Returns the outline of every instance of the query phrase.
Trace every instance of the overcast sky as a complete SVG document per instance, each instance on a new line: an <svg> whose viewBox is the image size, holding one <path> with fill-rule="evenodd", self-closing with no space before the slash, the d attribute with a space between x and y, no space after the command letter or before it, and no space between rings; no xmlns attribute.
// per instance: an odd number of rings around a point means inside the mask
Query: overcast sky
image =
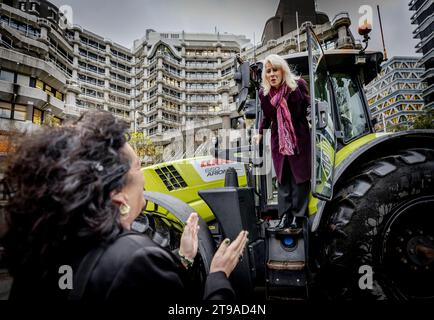
<svg viewBox="0 0 434 320"><path fill-rule="evenodd" d="M69 5L73 8L73 23L127 47L131 48L134 40L143 37L146 29L153 29L160 32L170 31L178 32L183 30L187 32L208 32L213 33L216 28L221 33L225 32L244 35L252 41L255 34L256 43L260 41L265 22L275 14L279 0L122 0L118 1L110 0L49 0L58 6ZM349 12L352 22L352 30L357 39L356 27L360 16L358 12L360 5L371 5L374 11L374 29L371 35L372 40L369 49L376 50L382 50L376 5L380 4L386 45L389 56L402 55L417 55L414 48L417 43L412 37L412 32L416 26L410 23L411 12L408 8L408 0L317 0L317 7L319 11L327 12L331 20L338 13L342 11Z"/></svg>

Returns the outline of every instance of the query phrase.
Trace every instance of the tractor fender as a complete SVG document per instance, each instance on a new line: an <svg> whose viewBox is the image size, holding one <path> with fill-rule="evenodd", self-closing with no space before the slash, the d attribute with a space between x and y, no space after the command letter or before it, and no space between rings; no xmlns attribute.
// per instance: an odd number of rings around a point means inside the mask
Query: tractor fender
<svg viewBox="0 0 434 320"><path fill-rule="evenodd" d="M335 168L334 179L334 186L338 183L340 179L344 177L344 174L357 167L357 165L366 163L376 158L389 155L390 153L400 149L411 147L429 147L434 148L434 130L430 129L423 130L419 129L386 134L368 142L353 152L347 157ZM319 227L323 213L330 202L318 199L317 208L317 212L311 218L311 232L315 232Z"/></svg>
<svg viewBox="0 0 434 320"><path fill-rule="evenodd" d="M196 211L193 208L181 200L171 195L158 192L144 191L144 198L149 201L168 210L171 213L180 221L184 224L186 224L187 220L191 213ZM198 224L199 224L198 239L198 249L203 261L204 266L207 274L209 274L211 262L215 251L214 243L210 232L208 226L204 220L198 215L199 219Z"/></svg>

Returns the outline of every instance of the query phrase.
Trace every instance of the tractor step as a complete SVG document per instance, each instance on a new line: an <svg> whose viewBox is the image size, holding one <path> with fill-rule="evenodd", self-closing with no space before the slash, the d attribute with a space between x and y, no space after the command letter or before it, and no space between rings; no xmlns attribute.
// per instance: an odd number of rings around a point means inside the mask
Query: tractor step
<svg viewBox="0 0 434 320"><path fill-rule="evenodd" d="M305 299L307 296L307 277L306 252L303 228L298 227L292 228L279 229L271 228L266 230L267 255L266 264L266 295L268 300L294 300ZM277 221L270 221L270 226L273 227Z"/></svg>
<svg viewBox="0 0 434 320"><path fill-rule="evenodd" d="M305 262L303 261L269 261L267 264L267 268L273 270L282 270L299 271L304 270L305 266Z"/></svg>

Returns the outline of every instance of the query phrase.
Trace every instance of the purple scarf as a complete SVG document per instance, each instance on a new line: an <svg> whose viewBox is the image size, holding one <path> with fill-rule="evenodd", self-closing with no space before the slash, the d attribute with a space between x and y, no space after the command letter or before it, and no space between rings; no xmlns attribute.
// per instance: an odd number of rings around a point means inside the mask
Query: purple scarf
<svg viewBox="0 0 434 320"><path fill-rule="evenodd" d="M269 95L271 104L277 109L277 122L278 128L279 148L279 152L283 155L295 155L298 149L297 144L297 140L292 122L291 114L290 113L287 102L287 99L290 92L290 88L285 84L282 84L278 90L271 88Z"/></svg>

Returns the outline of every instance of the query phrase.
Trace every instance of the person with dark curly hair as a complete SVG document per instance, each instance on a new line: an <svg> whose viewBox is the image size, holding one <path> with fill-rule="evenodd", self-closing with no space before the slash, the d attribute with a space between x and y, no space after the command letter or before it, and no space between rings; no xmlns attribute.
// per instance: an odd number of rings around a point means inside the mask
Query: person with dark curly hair
<svg viewBox="0 0 434 320"><path fill-rule="evenodd" d="M106 112L86 112L75 122L60 127L44 129L21 142L7 167L5 178L12 192L11 198L6 208L8 231L5 238L6 258L9 270L14 279L9 299L66 299L107 300L131 298L141 299L188 300L198 296L198 292L189 283L189 266L197 254L198 242L198 216L194 212L189 218L181 238L178 256L154 243L147 235L131 231L131 225L145 206L143 194L144 181L139 159L127 141L127 123ZM234 293L228 278L235 267L247 241L247 232L241 231L238 237L231 243L224 241L215 254L203 290L203 299L234 299ZM60 284L62 266L69 266L73 272L73 288L64 288Z"/></svg>

